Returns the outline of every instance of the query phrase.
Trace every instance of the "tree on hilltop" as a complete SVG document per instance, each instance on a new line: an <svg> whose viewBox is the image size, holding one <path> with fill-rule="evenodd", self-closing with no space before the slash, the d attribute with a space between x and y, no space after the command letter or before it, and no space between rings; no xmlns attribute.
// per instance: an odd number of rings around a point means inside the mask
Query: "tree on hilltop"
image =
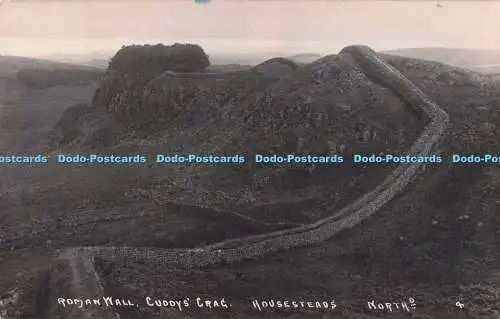
<svg viewBox="0 0 500 319"><path fill-rule="evenodd" d="M205 71L210 65L209 57L199 45L176 43L170 46L166 46L162 44L150 45L135 45L123 46L110 61L109 68L117 70L152 73L164 72L168 70L178 72L198 72Z"/></svg>

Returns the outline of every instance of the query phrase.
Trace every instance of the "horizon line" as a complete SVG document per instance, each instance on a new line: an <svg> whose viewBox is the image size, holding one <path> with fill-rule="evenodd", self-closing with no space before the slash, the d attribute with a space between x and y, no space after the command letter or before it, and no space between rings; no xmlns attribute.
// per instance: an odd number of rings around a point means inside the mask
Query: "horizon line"
<svg viewBox="0 0 500 319"><path fill-rule="evenodd" d="M266 51L265 50L251 53L241 52L235 52L213 51L206 50L207 55L220 55L243 56L248 56L248 57L265 54L285 54L289 55L316 54L322 56L333 55L337 54L341 51L328 53L310 51L306 52L296 52L276 51L272 50ZM116 50L93 50L83 53L72 53L56 52L44 54L45 53L37 54L2 54L0 51L0 57L20 57L46 59L57 55L79 57L83 57L87 55L103 53L111 53L110 57L120 49ZM436 49L458 50L463 51L470 50L493 51L500 50L500 47L496 48L479 48L457 47L435 46L424 46L422 47L403 47L392 49L376 50L376 52L386 53L391 51L406 50ZM352 44L342 47L344 48L357 44Z"/></svg>

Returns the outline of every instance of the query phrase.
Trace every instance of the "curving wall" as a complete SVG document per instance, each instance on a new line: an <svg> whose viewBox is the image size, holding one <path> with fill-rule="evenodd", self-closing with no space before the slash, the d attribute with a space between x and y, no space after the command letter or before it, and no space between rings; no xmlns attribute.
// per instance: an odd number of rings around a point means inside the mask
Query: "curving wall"
<svg viewBox="0 0 500 319"><path fill-rule="evenodd" d="M257 258L269 253L317 244L326 240L343 230L353 227L372 215L407 187L425 168L425 163L402 164L391 173L380 185L340 211L334 212L328 217L311 224L265 234L228 240L196 249L163 249L124 247L81 247L66 249L61 258L71 259L73 265L73 286L75 295L102 295L102 285L97 284L99 279L93 266L93 259L97 257L113 260L121 259L131 261L140 261L148 263L158 263L168 267L185 268L202 267L214 264L235 262L247 259ZM382 60L373 50L365 46L350 46L343 49L339 54L349 54L354 57L368 77L374 82L388 88L395 94L408 102L409 106L426 121L426 127L407 152L412 154L432 155L439 150L439 144L442 142L449 124L449 115L437 105L399 71ZM97 283L79 292L84 277L88 281L91 277ZM86 267L78 266L74 263L84 263Z"/></svg>
<svg viewBox="0 0 500 319"><path fill-rule="evenodd" d="M131 247L83 247L78 249L92 255L107 259L124 259L164 264L169 266L190 268L199 267L220 263L227 263L259 257L267 253L315 244L327 240L340 231L354 226L374 213L403 190L426 167L423 162L413 164L402 164L397 168L377 187L353 203L330 216L311 224L290 229L229 240L196 249L189 249L169 250ZM446 112L439 107L399 71L382 60L373 50L365 46L350 46L343 49L339 54L351 54L358 62L370 79L379 84L388 88L396 94L406 100L416 113L424 117L428 123L424 130L407 152L412 154L433 155L442 139L449 124L449 118Z"/></svg>

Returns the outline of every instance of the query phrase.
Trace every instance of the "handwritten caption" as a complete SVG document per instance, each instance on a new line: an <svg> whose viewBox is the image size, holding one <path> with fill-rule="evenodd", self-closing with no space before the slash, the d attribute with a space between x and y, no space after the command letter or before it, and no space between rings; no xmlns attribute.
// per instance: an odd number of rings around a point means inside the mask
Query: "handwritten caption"
<svg viewBox="0 0 500 319"><path fill-rule="evenodd" d="M373 311L382 312L394 312L401 311L410 312L416 309L416 303L414 298L409 298L407 303L406 301L394 302L389 302L385 301L381 302L377 302L374 300L367 302L368 309Z"/></svg>
<svg viewBox="0 0 500 319"><path fill-rule="evenodd" d="M136 302L130 299L117 298L109 297L89 298L85 299L79 298L58 298L56 302L63 307L73 307L82 308L94 306L103 307L139 307L143 306L155 308L168 308L183 311L190 308L201 308L211 310L222 310L231 308L233 305L224 298L214 299L207 299L200 297L177 299L168 299L154 298L149 296L144 298L141 303ZM260 300L255 298L250 300L250 306L255 310L260 312L267 311L272 311L277 309L284 310L317 310L321 311L330 310L334 310L338 307L335 300L316 300L312 301L298 300L282 300L272 299ZM408 301L380 301L372 300L367 302L367 306L370 311L379 312L410 312L416 309L416 302L414 298L409 298Z"/></svg>
<svg viewBox="0 0 500 319"><path fill-rule="evenodd" d="M139 303L130 299L117 298L109 297L89 298L84 299L80 298L64 298L62 297L57 299L58 304L63 307L76 307L81 309L89 307L139 307L143 306L150 307L175 309L183 311L189 308L202 308L210 310L215 309L223 310L231 308L233 305L224 298L216 299L205 299L200 297L177 299L162 299L150 297L146 297ZM335 310L337 306L334 300L324 301L284 300L279 300L271 299L265 300L251 299L249 305L259 312L266 311L271 311L277 309L285 309L298 310L302 309L329 310Z"/></svg>
<svg viewBox="0 0 500 319"><path fill-rule="evenodd" d="M305 309L328 310L332 310L338 308L334 300L328 301L307 301L285 300L261 300L253 299L252 304L253 308L262 311L266 310L283 309Z"/></svg>
<svg viewBox="0 0 500 319"><path fill-rule="evenodd" d="M210 300L199 297L193 298L187 298L175 300L176 299L161 299L150 297L149 296L144 298L143 303L140 304L130 299L124 299L112 297L89 298L85 299L77 298L58 298L56 302L63 307L74 306L78 308L83 308L88 306L111 307L138 307L142 306L168 308L176 308L180 311L193 307L212 309L228 309L231 305L223 298Z"/></svg>

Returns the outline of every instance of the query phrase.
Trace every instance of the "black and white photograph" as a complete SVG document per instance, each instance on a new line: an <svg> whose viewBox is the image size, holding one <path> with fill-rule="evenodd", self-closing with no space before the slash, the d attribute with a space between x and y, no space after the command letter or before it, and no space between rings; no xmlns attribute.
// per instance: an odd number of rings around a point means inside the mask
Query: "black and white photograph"
<svg viewBox="0 0 500 319"><path fill-rule="evenodd" d="M400 319L500 319L500 1L255 0L0 0L0 319Z"/></svg>

